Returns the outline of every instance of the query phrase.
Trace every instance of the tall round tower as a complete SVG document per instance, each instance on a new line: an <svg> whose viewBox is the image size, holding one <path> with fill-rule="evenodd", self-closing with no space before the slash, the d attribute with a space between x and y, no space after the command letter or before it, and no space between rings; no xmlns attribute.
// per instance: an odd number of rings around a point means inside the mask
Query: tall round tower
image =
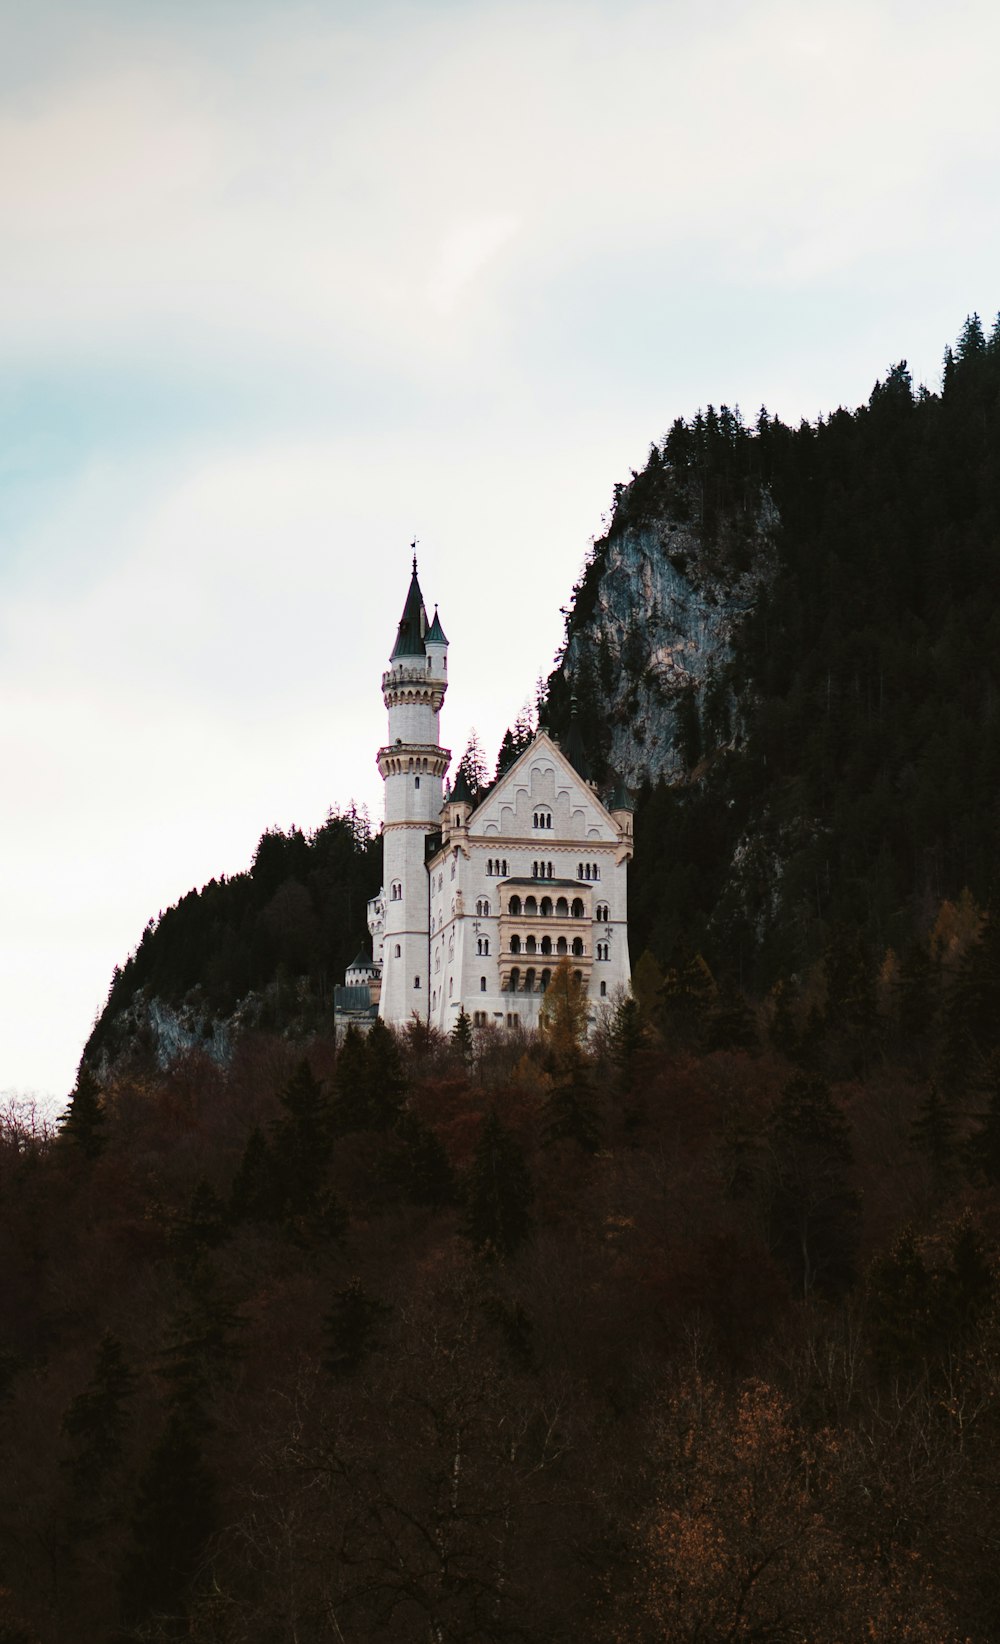
<svg viewBox="0 0 1000 1644"><path fill-rule="evenodd" d="M389 665L381 680L388 717L388 743L379 750L377 761L385 786L384 857L385 916L380 1014L389 1022L404 1025L415 1011L425 1021L429 1006L429 900L424 840L438 828L442 799L442 781L451 759L450 751L439 746L439 714L447 687L447 641L437 615L428 625L414 558L412 577Z"/></svg>

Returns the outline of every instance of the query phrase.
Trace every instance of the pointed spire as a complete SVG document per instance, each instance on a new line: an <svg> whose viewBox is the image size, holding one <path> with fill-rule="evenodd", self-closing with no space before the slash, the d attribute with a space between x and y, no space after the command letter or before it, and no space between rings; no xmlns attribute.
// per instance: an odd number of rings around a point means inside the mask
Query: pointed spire
<svg viewBox="0 0 1000 1644"><path fill-rule="evenodd" d="M402 615L398 627L397 637L391 656L392 661L402 657L421 657L425 655L425 636L428 626L426 613L417 575L416 555L414 551L412 576Z"/></svg>
<svg viewBox="0 0 1000 1644"><path fill-rule="evenodd" d="M435 604L433 621L425 636L425 644L447 645L448 643L440 621L437 604Z"/></svg>

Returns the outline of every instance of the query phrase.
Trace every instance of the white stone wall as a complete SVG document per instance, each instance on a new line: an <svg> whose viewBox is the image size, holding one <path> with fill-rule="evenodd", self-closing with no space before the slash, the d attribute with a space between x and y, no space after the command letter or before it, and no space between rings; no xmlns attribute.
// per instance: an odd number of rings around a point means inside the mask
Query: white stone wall
<svg viewBox="0 0 1000 1644"><path fill-rule="evenodd" d="M585 887L588 912L586 947L591 959L588 992L592 1012L630 983L627 929L627 863L632 842L546 738L539 738L472 818L467 829L450 827L444 847L431 865L430 1021L449 1032L463 1003L468 1014L482 1013L487 1021L506 1026L513 1016L523 1028L536 1026L543 994L502 991L500 914L515 880L531 882L517 887L522 899L528 894L572 897L575 885ZM557 955L520 959L522 981L526 968L555 969ZM558 929L583 933L583 923L552 924L553 938ZM546 878L550 861L554 880ZM596 919L598 907L608 916Z"/></svg>

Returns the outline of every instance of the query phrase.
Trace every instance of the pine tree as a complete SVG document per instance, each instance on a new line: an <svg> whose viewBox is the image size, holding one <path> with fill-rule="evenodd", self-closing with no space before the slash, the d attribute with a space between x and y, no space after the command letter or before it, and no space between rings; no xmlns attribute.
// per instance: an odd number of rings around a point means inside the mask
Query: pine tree
<svg viewBox="0 0 1000 1644"><path fill-rule="evenodd" d="M471 1020L462 1004L450 1036L452 1045L466 1070L471 1068L474 1055L474 1045Z"/></svg>
<svg viewBox="0 0 1000 1644"><path fill-rule="evenodd" d="M216 1248L225 1239L227 1218L225 1205L205 1178L201 1176L194 1186L187 1207L173 1231L172 1242L181 1261L197 1260L205 1251Z"/></svg>
<svg viewBox="0 0 1000 1644"><path fill-rule="evenodd" d="M466 1185L466 1209L465 1230L477 1252L508 1257L523 1243L530 1229L530 1208L533 1196L529 1172L522 1151L512 1135L502 1124L495 1112L491 1111L484 1122Z"/></svg>
<svg viewBox="0 0 1000 1644"><path fill-rule="evenodd" d="M367 1293L358 1277L353 1277L346 1287L336 1293L332 1306L323 1321L325 1344L323 1366L331 1375L340 1378L354 1374L377 1344L379 1324L392 1311L388 1306Z"/></svg>
<svg viewBox="0 0 1000 1644"><path fill-rule="evenodd" d="M935 1082L930 1081L920 1102L910 1132L912 1145L929 1163L935 1179L940 1183L952 1170L956 1157L956 1138L953 1118Z"/></svg>
<svg viewBox="0 0 1000 1644"><path fill-rule="evenodd" d="M93 1376L87 1387L72 1400L63 1417L62 1428L71 1448L64 1464L70 1476L75 1494L87 1500L89 1513L93 1512L99 1490L122 1456L124 1434L127 1422L127 1406L135 1389L136 1379L126 1360L121 1342L112 1332L106 1332L100 1342Z"/></svg>
<svg viewBox="0 0 1000 1644"><path fill-rule="evenodd" d="M283 1199L273 1153L259 1126L254 1126L249 1135L230 1189L229 1214L234 1222L268 1222L279 1219L283 1206Z"/></svg>
<svg viewBox="0 0 1000 1644"><path fill-rule="evenodd" d="M584 1153L593 1154L598 1150L601 1132L594 1104L587 1064L581 1055L559 1059L551 1071L551 1087L544 1103L542 1114L544 1141L549 1144L564 1140L574 1141Z"/></svg>
<svg viewBox="0 0 1000 1644"><path fill-rule="evenodd" d="M132 1544L124 1563L121 1588L123 1620L132 1627L155 1619L183 1631L191 1586L200 1566L206 1542L217 1525L216 1487L205 1459L202 1427L189 1410L175 1405L170 1411L162 1434L151 1451L140 1478L131 1531Z"/></svg>
<svg viewBox="0 0 1000 1644"><path fill-rule="evenodd" d="M59 1120L61 1135L67 1138L86 1159L93 1160L99 1156L105 1145L106 1116L98 1083L88 1067L83 1064L79 1071L76 1084L67 1108Z"/></svg>
<svg viewBox="0 0 1000 1644"><path fill-rule="evenodd" d="M410 1202L435 1207L442 1207L455 1202L456 1186L454 1172L444 1147L435 1131L413 1111L403 1111L397 1123L391 1165L392 1178Z"/></svg>
<svg viewBox="0 0 1000 1644"><path fill-rule="evenodd" d="M332 1148L332 1129L330 1105L307 1060L303 1058L282 1092L280 1099L284 1114L272 1126L274 1160L285 1214L293 1216L309 1212L315 1205L326 1175Z"/></svg>

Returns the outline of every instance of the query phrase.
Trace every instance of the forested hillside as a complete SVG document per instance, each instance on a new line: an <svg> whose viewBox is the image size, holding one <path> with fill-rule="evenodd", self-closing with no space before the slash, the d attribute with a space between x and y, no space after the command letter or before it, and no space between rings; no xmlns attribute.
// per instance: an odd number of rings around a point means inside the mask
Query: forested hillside
<svg viewBox="0 0 1000 1644"><path fill-rule="evenodd" d="M0 1636L10 1644L398 1640L717 1644L734 1639L990 1644L1000 1629L994 1499L1000 1464L1000 1308L995 1254L1000 1222L1000 937L969 903L940 910L932 952L871 1005L844 971L804 1019L780 999L763 1015L718 992L699 963L661 981L650 960L588 1048L568 971L556 977L538 1039L459 1029L450 1043L420 1029L334 1043L245 1034L226 1069L193 1051L166 1071L125 1069L102 1089L84 1071L56 1137L15 1111L0 1124Z"/></svg>
<svg viewBox="0 0 1000 1644"><path fill-rule="evenodd" d="M752 428L726 407L676 422L629 485L618 488L610 531L596 546L568 613L566 655L549 682L547 716L557 732L568 727L572 695L597 768L612 747L643 769L632 894L634 952L648 945L663 964L700 949L714 971L761 991L819 959L838 921L860 929L873 961L927 934L942 897L989 896L994 870L1000 760L1000 328L987 339L974 316L946 357L941 392L914 391L904 361L877 384L867 405L792 430L762 409ZM681 614L667 638L685 644L684 613L699 596L699 620L731 602L722 644L666 669L651 643L666 621L649 597L664 564ZM756 564L760 577L751 597L733 603L731 592ZM656 757L640 759L665 725ZM627 549L643 549L630 578ZM661 770L682 781L658 783Z"/></svg>

